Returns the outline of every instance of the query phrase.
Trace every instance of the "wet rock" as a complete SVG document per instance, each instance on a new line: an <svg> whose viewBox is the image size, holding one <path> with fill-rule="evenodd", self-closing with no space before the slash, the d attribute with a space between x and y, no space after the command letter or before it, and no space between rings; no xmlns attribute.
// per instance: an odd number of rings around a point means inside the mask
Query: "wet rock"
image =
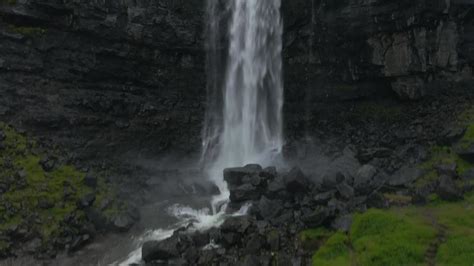
<svg viewBox="0 0 474 266"><path fill-rule="evenodd" d="M77 203L78 207L81 208L86 208L92 206L92 205L95 201L96 198L95 193L89 193L80 198L79 201Z"/></svg>
<svg viewBox="0 0 474 266"><path fill-rule="evenodd" d="M454 201L463 199L462 191L458 188L452 178L452 177L445 175L441 175L439 179L438 191L437 192L441 199L449 201Z"/></svg>
<svg viewBox="0 0 474 266"><path fill-rule="evenodd" d="M258 212L262 218L268 220L279 215L283 210L283 204L281 201L277 200L271 200L263 196L258 203L257 208L258 208Z"/></svg>
<svg viewBox="0 0 474 266"><path fill-rule="evenodd" d="M247 201L257 200L261 197L262 193L258 188L250 184L244 184L236 188L230 189L230 200L235 203L239 203Z"/></svg>
<svg viewBox="0 0 474 266"><path fill-rule="evenodd" d="M368 193L374 189L374 181L376 178L377 173L377 169L373 166L368 164L363 166L357 171L354 182L354 188L359 192L363 194L367 194Z"/></svg>
<svg viewBox="0 0 474 266"><path fill-rule="evenodd" d="M344 215L338 217L331 223L331 227L335 230L338 231L349 232L352 225L353 219L352 215Z"/></svg>
<svg viewBox="0 0 474 266"><path fill-rule="evenodd" d="M246 216L241 216L243 217L233 217L229 218L224 222L220 228L222 232L232 232L245 233L247 229L251 226L252 223L251 218Z"/></svg>
<svg viewBox="0 0 474 266"><path fill-rule="evenodd" d="M310 182L299 168L294 168L284 176L284 180L285 186L287 191L291 193L303 193L309 190L310 188Z"/></svg>
<svg viewBox="0 0 474 266"><path fill-rule="evenodd" d="M264 239L257 234L254 234L249 240L246 245L245 250L246 253L249 254L258 254L262 251L261 250L265 243Z"/></svg>
<svg viewBox="0 0 474 266"><path fill-rule="evenodd" d="M321 184L323 188L327 190L332 189L333 189L339 184L345 180L345 176L340 172L329 172L331 173L326 173L323 178L322 184Z"/></svg>
<svg viewBox="0 0 474 266"><path fill-rule="evenodd" d="M457 164L455 163L449 163L445 164L440 164L435 166L435 168L437 171L439 175L446 175L452 177L458 176L457 175L457 170L456 172Z"/></svg>
<svg viewBox="0 0 474 266"><path fill-rule="evenodd" d="M83 181L85 185L92 188L96 188L98 183L98 181L97 177L93 174L89 172L89 173L86 174Z"/></svg>
<svg viewBox="0 0 474 266"><path fill-rule="evenodd" d="M127 212L121 212L114 218L112 223L114 229L121 232L125 232L129 230L134 224L136 220L131 213Z"/></svg>
<svg viewBox="0 0 474 266"><path fill-rule="evenodd" d="M359 153L357 157L362 163L367 163L371 161L372 159L377 158L386 158L390 156L392 152L392 150L388 148L381 147L379 148L372 148L366 149L360 153Z"/></svg>
<svg viewBox="0 0 474 266"><path fill-rule="evenodd" d="M26 245L22 248L28 253L33 254L37 252L42 245L42 240L39 238L35 238L26 243Z"/></svg>
<svg viewBox="0 0 474 266"><path fill-rule="evenodd" d="M285 191L285 184L282 176L278 176L272 180L268 185L267 189L266 194L269 198L278 198L278 195Z"/></svg>
<svg viewBox="0 0 474 266"><path fill-rule="evenodd" d="M169 238L162 241L149 241L144 243L142 247L142 259L146 262L150 262L159 260L166 261L172 259L178 258L180 254L180 248L179 237L173 236Z"/></svg>
<svg viewBox="0 0 474 266"><path fill-rule="evenodd" d="M424 81L420 78L415 76L416 77L401 77L396 79L392 84L392 88L398 95L401 99L408 100L417 100L422 98L425 94L425 85Z"/></svg>
<svg viewBox="0 0 474 266"><path fill-rule="evenodd" d="M470 162L474 162L474 143L472 144L467 144L459 143L461 144L457 144L454 149L457 154L464 159L470 161Z"/></svg>
<svg viewBox="0 0 474 266"><path fill-rule="evenodd" d="M317 227L324 223L328 218L329 216L329 212L327 208L320 206L318 206L308 214L304 215L301 219L306 226L311 227Z"/></svg>
<svg viewBox="0 0 474 266"><path fill-rule="evenodd" d="M463 179L466 180L474 180L474 169L470 169L466 171L461 175L462 180Z"/></svg>
<svg viewBox="0 0 474 266"><path fill-rule="evenodd" d="M276 167L268 167L264 169L262 170L264 171L260 172L260 176L264 177L267 180L271 180L273 179L277 176L277 172Z"/></svg>
<svg viewBox="0 0 474 266"><path fill-rule="evenodd" d="M419 179L424 173L424 171L416 167L403 167L395 173L390 177L387 183L391 186L406 186Z"/></svg>
<svg viewBox="0 0 474 266"><path fill-rule="evenodd" d="M69 248L69 252L74 252L85 246L91 239L90 235L86 234L85 235L79 236L76 237L71 243Z"/></svg>
<svg viewBox="0 0 474 266"><path fill-rule="evenodd" d="M315 200L316 204L322 205L326 205L331 199L335 197L337 190L333 190L325 192L316 194L313 199Z"/></svg>
<svg viewBox="0 0 474 266"><path fill-rule="evenodd" d="M55 158L51 156L46 156L42 158L39 163L42 167L44 171L48 172L52 171L55 167L56 163L56 158Z"/></svg>
<svg viewBox="0 0 474 266"><path fill-rule="evenodd" d="M266 234L266 241L268 245L272 251L276 251L280 249L280 235L278 231L276 230L272 230Z"/></svg>
<svg viewBox="0 0 474 266"><path fill-rule="evenodd" d="M242 167L228 168L224 170L224 179L228 184L230 186L239 186L243 184L244 183L243 181L244 177L249 176L258 175L261 170L262 172L262 167L258 165L248 165L244 167Z"/></svg>
<svg viewBox="0 0 474 266"><path fill-rule="evenodd" d="M467 128L455 126L450 126L452 127L447 127L441 134L443 138L443 143L447 145L450 145L461 139L464 134Z"/></svg>
<svg viewBox="0 0 474 266"><path fill-rule="evenodd" d="M92 207L89 207L85 209L85 213L88 220L89 221L93 224L97 231L98 230L103 230L108 229L110 221L105 217L104 213L97 209Z"/></svg>
<svg viewBox="0 0 474 266"><path fill-rule="evenodd" d="M346 183L344 182L341 183L337 185L337 190L341 196L345 199L351 199L355 194L354 189Z"/></svg>

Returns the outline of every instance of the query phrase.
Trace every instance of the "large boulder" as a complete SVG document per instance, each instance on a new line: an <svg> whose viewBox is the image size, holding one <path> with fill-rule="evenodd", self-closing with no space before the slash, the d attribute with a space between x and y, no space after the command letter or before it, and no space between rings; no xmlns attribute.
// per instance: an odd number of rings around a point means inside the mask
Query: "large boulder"
<svg viewBox="0 0 474 266"><path fill-rule="evenodd" d="M261 171L263 170L261 166L253 164L254 165L247 165L243 167L228 168L224 170L224 179L230 187L235 186L239 186L243 184L244 182L244 178L246 177L250 177L256 175L258 176Z"/></svg>
<svg viewBox="0 0 474 266"><path fill-rule="evenodd" d="M142 258L145 262L160 261L167 261L167 260L179 258L180 254L180 245L179 238L175 236L171 236L173 237L166 239L162 241L149 241L144 243L142 247Z"/></svg>
<svg viewBox="0 0 474 266"><path fill-rule="evenodd" d="M403 167L392 175L389 179L387 183L391 186L405 186L410 184L415 181L419 178L424 174L424 171L416 167Z"/></svg>
<svg viewBox="0 0 474 266"><path fill-rule="evenodd" d="M303 193L309 190L311 182L307 179L301 170L301 169L295 167L290 170L284 177L284 183L287 191L291 193Z"/></svg>
<svg viewBox="0 0 474 266"><path fill-rule="evenodd" d="M244 184L240 186L235 188L230 188L230 198L231 202L235 203L239 203L249 201L256 200L260 199L260 198L262 194L261 189L260 191L258 187L256 187L251 184Z"/></svg>

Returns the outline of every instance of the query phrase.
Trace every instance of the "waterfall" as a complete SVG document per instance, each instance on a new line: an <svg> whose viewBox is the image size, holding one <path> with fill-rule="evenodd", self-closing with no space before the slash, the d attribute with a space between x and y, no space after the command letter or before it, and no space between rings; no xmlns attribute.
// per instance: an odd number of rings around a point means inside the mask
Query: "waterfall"
<svg viewBox="0 0 474 266"><path fill-rule="evenodd" d="M224 168L244 165L250 163L258 163L264 165L274 163L283 146L282 125L283 87L282 82L282 21L280 15L280 0L207 0L207 63L208 85L207 110L204 122L202 160L210 177L219 187L222 194L212 199L212 213L209 209L196 210L187 206L175 205L169 207L170 215L177 218L178 222L168 228L148 231L135 242L135 248L124 261L115 263L123 266L141 262L141 246L143 242L151 240L159 241L171 236L174 230L190 224L197 230L204 230L222 224L227 216L238 216L246 214L249 206L245 205L237 213L227 214L224 209L229 198L229 193L222 176Z"/></svg>
<svg viewBox="0 0 474 266"><path fill-rule="evenodd" d="M229 0L223 10L216 11L219 0L208 0L209 25L208 40L208 70L217 70L222 68L211 64L218 62L213 56L219 56L216 52L210 48L220 46L211 42L218 42L219 26L215 25L220 13L224 12L230 15L228 23L228 50L224 75L225 79L222 83L222 88L209 86L211 98L217 96L222 104L219 110L215 109L215 99L210 99L206 117L221 117L221 119L207 119L205 128L204 147L204 154L212 154L216 156L203 159L210 161L209 167L211 176L218 186L225 191L225 185L222 179L222 170L227 167L241 166L250 163L268 164L280 153L283 144L282 125L283 90L282 77L282 20L280 14L281 0ZM216 140L216 131L218 135Z"/></svg>

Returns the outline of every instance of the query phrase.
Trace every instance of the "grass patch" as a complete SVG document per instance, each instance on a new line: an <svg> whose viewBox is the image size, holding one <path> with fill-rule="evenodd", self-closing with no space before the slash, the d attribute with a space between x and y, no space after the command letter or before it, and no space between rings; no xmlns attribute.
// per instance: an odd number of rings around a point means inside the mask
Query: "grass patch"
<svg viewBox="0 0 474 266"><path fill-rule="evenodd" d="M312 259L312 265L317 266L328 266L351 265L351 257L349 247L348 249L349 240L348 236L342 232L337 232L330 237L326 242L314 255Z"/></svg>
<svg viewBox="0 0 474 266"><path fill-rule="evenodd" d="M439 205L435 208L431 206L431 210L437 215L439 222L447 227L447 241L440 246L437 256L437 261L439 265L468 265L470 266L474 264L474 194L468 194L464 202L458 203L446 203Z"/></svg>
<svg viewBox="0 0 474 266"><path fill-rule="evenodd" d="M417 265L424 263L424 255L429 243L436 237L436 231L425 221L419 217L409 215L412 213L405 211L394 209L390 211L370 210L363 214L356 215L351 231L351 237L354 248L357 255L357 260L360 265Z"/></svg>
<svg viewBox="0 0 474 266"><path fill-rule="evenodd" d="M431 243L438 240L439 228L435 223L446 227L446 241L441 244L436 255L436 265L462 265L471 266L474 262L474 192L465 196L465 200L460 202L452 203L435 198L433 203L423 206L402 207L383 210L372 209L364 213L355 215L353 224L348 235L340 232L332 234L328 240L315 252L312 259L313 265L402 265L425 265L425 255ZM302 232L299 238L315 238L326 235L325 229L314 229Z"/></svg>

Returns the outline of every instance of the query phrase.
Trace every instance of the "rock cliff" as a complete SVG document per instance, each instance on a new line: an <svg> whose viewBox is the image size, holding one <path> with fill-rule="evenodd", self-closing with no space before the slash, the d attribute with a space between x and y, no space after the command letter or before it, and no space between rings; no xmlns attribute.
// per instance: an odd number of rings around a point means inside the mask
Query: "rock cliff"
<svg viewBox="0 0 474 266"><path fill-rule="evenodd" d="M205 49L205 1L165 0L109 1L61 0L2 0L0 7L0 118L72 148L84 157L122 153L156 154L169 149L187 151L199 149L201 124L204 116L206 87ZM313 106L323 103L376 98L398 98L415 100L433 92L433 84L454 84L472 82L474 55L474 2L467 0L422 0L418 1L356 0L284 0L282 6L285 27L284 44L285 116L288 123L302 119L301 112L311 117ZM294 129L290 126L287 135Z"/></svg>

